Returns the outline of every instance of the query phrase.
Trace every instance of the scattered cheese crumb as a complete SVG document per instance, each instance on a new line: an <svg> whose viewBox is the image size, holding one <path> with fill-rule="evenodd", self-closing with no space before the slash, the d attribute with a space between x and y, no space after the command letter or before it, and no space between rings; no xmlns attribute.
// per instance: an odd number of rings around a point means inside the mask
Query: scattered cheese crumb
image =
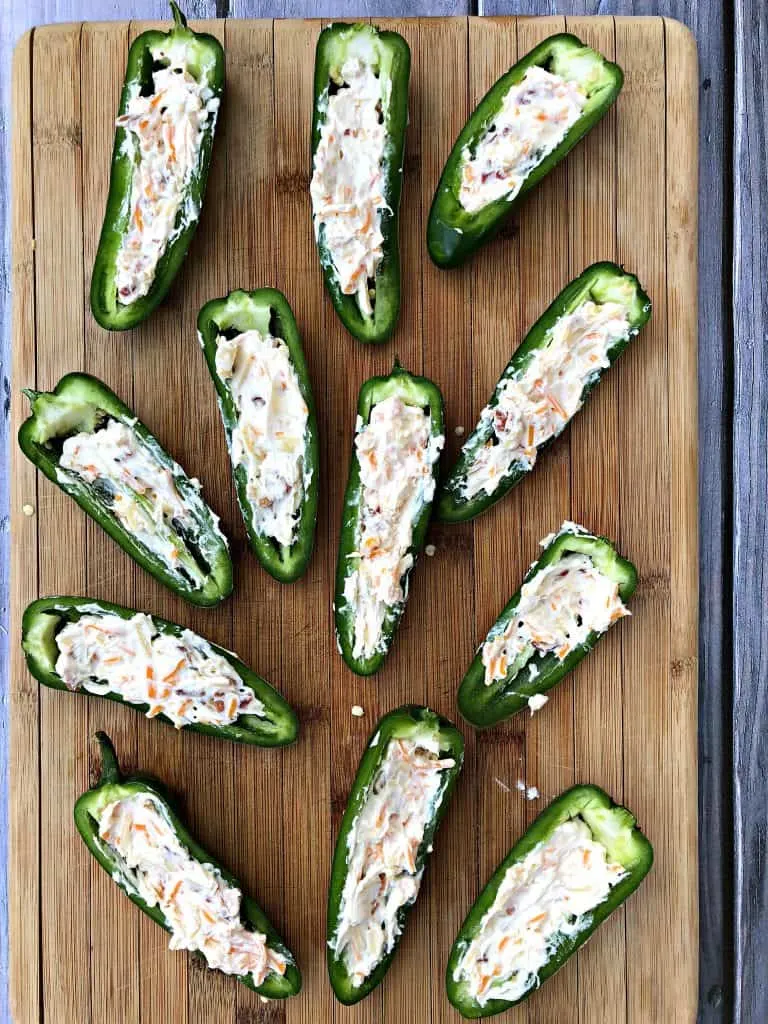
<svg viewBox="0 0 768 1024"><path fill-rule="evenodd" d="M355 717L363 717L365 713L363 708L359 705L353 705L351 709L351 714Z"/></svg>
<svg viewBox="0 0 768 1024"><path fill-rule="evenodd" d="M460 425L457 425L454 429L455 434L458 436L462 436L464 433L464 427Z"/></svg>
<svg viewBox="0 0 768 1024"><path fill-rule="evenodd" d="M31 517L34 513L34 506L30 504L23 504L22 510L25 516Z"/></svg>
<svg viewBox="0 0 768 1024"><path fill-rule="evenodd" d="M526 800L530 801L538 799L540 795L538 788L534 786L528 786L523 780L518 779L516 783L516 787L519 792L524 795Z"/></svg>
<svg viewBox="0 0 768 1024"><path fill-rule="evenodd" d="M533 694L528 699L527 703L532 717L535 712L541 710L548 701L549 699L545 694Z"/></svg>
<svg viewBox="0 0 768 1024"><path fill-rule="evenodd" d="M424 548L426 556L432 557L436 554L436 548L434 544L429 544Z"/></svg>

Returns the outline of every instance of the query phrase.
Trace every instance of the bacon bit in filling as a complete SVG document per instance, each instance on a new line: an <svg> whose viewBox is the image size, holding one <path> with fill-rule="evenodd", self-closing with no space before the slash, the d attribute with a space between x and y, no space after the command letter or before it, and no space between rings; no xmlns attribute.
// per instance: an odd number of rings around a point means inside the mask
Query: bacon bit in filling
<svg viewBox="0 0 768 1024"><path fill-rule="evenodd" d="M355 568L345 579L344 598L354 613L354 658L369 657L380 647L382 626L388 610L406 599L400 581L413 564L413 556L409 551L412 540L413 524L425 505L433 499L435 486L432 471L444 443L443 435L430 437L431 417L420 408L404 403L398 396L391 396L373 407L368 425L359 424L355 442L361 481L361 508L358 526L358 550L352 557L358 560Z"/></svg>
<svg viewBox="0 0 768 1024"><path fill-rule="evenodd" d="M432 737L415 740L393 739L389 743L365 802L348 836L347 876L341 900L339 923L331 944L336 955L343 958L355 987L359 987L385 955L391 951L399 934L397 914L401 907L413 903L418 895L423 870L416 872L416 858L443 785L442 773L456 765L453 759L439 757L439 748Z"/></svg>
<svg viewBox="0 0 768 1024"><path fill-rule="evenodd" d="M559 825L545 842L540 843L522 860L511 865L499 887L494 902L481 921L477 934L465 951L454 972L454 979L465 984L469 994L482 1006L491 1000L517 1001L537 983L539 973L554 953L561 938L578 934L589 921L584 917L607 898L610 890L627 875L623 865L609 860L605 847L593 839L591 831L583 820L576 818Z"/></svg>
<svg viewBox="0 0 768 1024"><path fill-rule="evenodd" d="M137 93L130 100L125 114L117 118L116 125L127 133L126 149L135 162L130 199L131 218L129 230L124 234L117 254L116 279L118 301L126 306L145 296L153 284L158 263L177 229L176 223L190 179L196 167L204 130L217 115L219 101L208 88L202 87L188 71L183 58L153 73L154 92L150 97Z"/></svg>
<svg viewBox="0 0 768 1024"><path fill-rule="evenodd" d="M373 312L371 286L383 257L383 236L381 228L381 211L388 209L384 196L384 152L387 134L385 125L389 96L386 80L377 74L362 54L348 57L341 69L339 89L328 97L326 113L314 159L314 170L310 187L316 236L320 238L322 232L342 293L356 296L360 312L368 318Z"/></svg>
<svg viewBox="0 0 768 1024"><path fill-rule="evenodd" d="M467 147L462 154L462 177L458 200L466 211L473 213L503 197L511 201L518 194L530 172L561 143L572 126L580 117L587 98L585 90L575 82L569 81L538 66L530 66L521 82L512 86L505 95L502 106L478 144L473 156Z"/></svg>
<svg viewBox="0 0 768 1024"><path fill-rule="evenodd" d="M560 433L582 405L584 389L600 371L609 365L608 353L618 341L628 336L630 329L626 308L615 302L595 303L588 299L570 313L559 318L551 329L547 344L536 349L524 370L517 375L505 378L497 392L496 403L483 409L478 430L490 422L492 434L485 446L474 452L464 486L465 497L471 498L482 492L492 494L504 477L515 467L532 468L536 461L539 447Z"/></svg>
<svg viewBox="0 0 768 1024"><path fill-rule="evenodd" d="M543 568L522 587L517 608L502 632L489 636L482 648L482 661L485 668L485 684L490 685L497 680L506 678L509 671L516 675L535 654L543 656L554 653L561 662L576 648L585 642L591 632L602 633L617 619L631 614L619 596L618 583L599 571L587 554L569 553ZM528 703L532 711L539 710L545 699Z"/></svg>
<svg viewBox="0 0 768 1024"><path fill-rule="evenodd" d="M128 703L148 706L147 717L163 714L178 728L195 723L217 726L231 725L241 715L264 717L265 707L244 683L229 662L213 650L207 641L186 629L177 637L157 632L150 616L138 613L128 620L116 615L95 613L81 616L77 621L68 623L55 637L59 653L54 669L71 690L83 689L95 695L116 694Z"/></svg>
<svg viewBox="0 0 768 1024"><path fill-rule="evenodd" d="M99 835L117 862L121 879L151 907L157 906L163 914L171 933L170 948L201 952L209 967L237 977L250 976L258 988L271 972L284 975L287 965L286 957L267 946L266 936L243 925L240 914L241 892L223 879L218 869L194 859L179 840L168 819L162 802L148 793L137 793L114 801L104 808L98 821Z"/></svg>
<svg viewBox="0 0 768 1024"><path fill-rule="evenodd" d="M290 546L294 538L297 513L311 478L311 470L304 467L305 436L308 418L308 409L301 393L299 381L284 340L249 330L232 339L218 338L216 354L216 369L220 377L228 383L238 415L238 422L232 433L231 454L234 466L244 466L247 476L247 494L252 504L254 525L260 534L273 538L282 545Z"/></svg>

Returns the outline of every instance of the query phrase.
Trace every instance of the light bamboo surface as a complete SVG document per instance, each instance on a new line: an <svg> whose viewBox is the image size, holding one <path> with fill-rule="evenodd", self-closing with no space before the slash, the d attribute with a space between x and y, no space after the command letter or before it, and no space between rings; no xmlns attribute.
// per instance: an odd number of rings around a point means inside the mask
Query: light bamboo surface
<svg viewBox="0 0 768 1024"><path fill-rule="evenodd" d="M227 49L227 92L202 224L178 281L161 311L130 335L109 336L90 317L87 292L107 187L113 123L129 42L146 24L87 24L38 29L20 41L14 63L13 417L17 426L27 413L20 387L50 388L66 371L83 369L102 378L123 397L203 487L232 541L238 577L234 597L215 612L187 607L142 572L65 497L13 452L10 860L11 996L17 1023L209 1024L425 1024L459 1020L443 993L447 953L461 920L500 857L548 800L576 781L598 782L633 810L656 848L656 866L640 892L555 979L507 1019L538 1024L664 1024L695 1019L697 961L696 784L697 609L696 420L696 56L692 39L679 24L658 19L457 19L387 22L409 39L413 61L402 231L404 302L396 338L384 348L363 347L345 334L324 295L312 235L308 190L312 73L318 22L206 22ZM414 575L409 607L387 665L372 681L353 677L334 650L331 609L337 532L359 385L373 373L388 372L394 359L437 380L446 398L449 457L461 445L455 427L470 429L513 348L563 285L596 259L615 259L637 273L655 303L653 319L529 479L476 524L432 528L436 556L423 558ZM466 725L466 768L395 963L381 988L355 1009L335 1005L324 973L325 898L332 845L360 753L378 716L403 701L423 702L456 719L455 690L477 645L536 554L538 541L568 517L611 537L640 570L633 612L559 688L543 711L479 735ZM299 744L284 752L249 750L148 722L129 709L36 688L18 648L19 615L30 599L54 592L117 600L180 621L231 648L275 683L301 711ZM167 948L167 936L132 905L88 855L72 824L72 804L94 774L92 734L99 727L112 734L125 765L156 773L183 795L190 826L262 903L300 960L305 989L288 1003L264 1005L250 991ZM322 437L322 496L316 552L305 580L288 588L271 581L246 549L211 383L195 340L195 317L203 302L232 288L282 288L294 308L308 354ZM470 109L501 72L544 37L566 27L622 64L627 80L615 110L539 189L502 236L462 271L440 272L429 263L424 244L425 216L442 164ZM515 789L518 778L540 788L542 800L527 804Z"/></svg>

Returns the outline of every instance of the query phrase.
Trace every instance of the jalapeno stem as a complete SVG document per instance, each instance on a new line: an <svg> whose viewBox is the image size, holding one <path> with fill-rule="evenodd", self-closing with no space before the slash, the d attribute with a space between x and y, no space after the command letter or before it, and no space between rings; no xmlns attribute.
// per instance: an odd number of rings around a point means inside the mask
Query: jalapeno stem
<svg viewBox="0 0 768 1024"><path fill-rule="evenodd" d="M121 775L118 761L115 749L109 736L103 731L96 732L96 740L98 741L101 759L101 769L99 781L99 785L110 784L118 784L121 780Z"/></svg>

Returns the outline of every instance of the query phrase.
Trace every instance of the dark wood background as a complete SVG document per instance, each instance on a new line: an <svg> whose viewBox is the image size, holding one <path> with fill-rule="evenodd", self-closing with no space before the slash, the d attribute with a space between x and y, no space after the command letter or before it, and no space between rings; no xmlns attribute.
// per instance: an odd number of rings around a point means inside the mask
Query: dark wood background
<svg viewBox="0 0 768 1024"><path fill-rule="evenodd" d="M768 281L763 260L768 249L768 162L766 128L768 97L768 5L762 0L719 4L696 0L572 0L482 1L472 4L458 0L384 0L378 3L355 0L199 0L185 4L189 17L378 16L470 14L662 14L686 22L697 37L700 63L700 241L699 462L701 562L700 697L700 1021L768 1021L768 989L763 952L768 942L768 913L766 762L768 746L762 719L768 695L762 676L768 654L768 625L762 581L768 514L768 387L765 346L768 341ZM6 446L9 393L8 133L10 52L17 37L32 24L85 19L166 17L167 5L163 0L3 0L0 9L0 203L0 317L3 414L0 418L0 445ZM8 503L6 460L0 473L0 665L7 665ZM0 853L0 1021L8 1019L4 855ZM0 704L0 834L6 836L7 704Z"/></svg>

